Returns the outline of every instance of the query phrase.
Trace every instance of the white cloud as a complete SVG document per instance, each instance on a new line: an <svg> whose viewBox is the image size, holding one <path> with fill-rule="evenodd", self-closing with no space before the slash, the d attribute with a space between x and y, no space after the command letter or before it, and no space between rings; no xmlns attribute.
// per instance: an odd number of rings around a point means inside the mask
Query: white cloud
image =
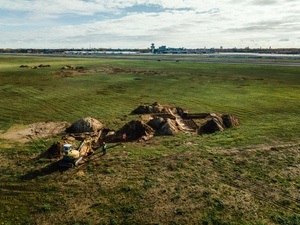
<svg viewBox="0 0 300 225"><path fill-rule="evenodd" d="M147 47L152 41L158 44L179 47L217 47L221 45L225 47L242 47L254 45L265 47L271 46L286 47L299 47L300 25L300 7L298 1L294 0L246 0L242 1L232 0L219 1L215 0L140 0L57 0L0 0L0 9L4 16L0 16L0 24L1 34L0 39L1 47L35 47L79 47L91 44L95 47Z"/></svg>

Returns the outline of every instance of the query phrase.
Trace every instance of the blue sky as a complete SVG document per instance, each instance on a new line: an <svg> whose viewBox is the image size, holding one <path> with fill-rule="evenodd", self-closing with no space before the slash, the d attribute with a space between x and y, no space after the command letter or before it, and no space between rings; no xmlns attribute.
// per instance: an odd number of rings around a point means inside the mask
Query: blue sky
<svg viewBox="0 0 300 225"><path fill-rule="evenodd" d="M220 47L229 48L235 47L266 48L270 47L275 48L300 48L300 0L294 0L0 0L0 48L131 48L148 48L152 42L157 46L164 45L171 47L202 48Z"/></svg>

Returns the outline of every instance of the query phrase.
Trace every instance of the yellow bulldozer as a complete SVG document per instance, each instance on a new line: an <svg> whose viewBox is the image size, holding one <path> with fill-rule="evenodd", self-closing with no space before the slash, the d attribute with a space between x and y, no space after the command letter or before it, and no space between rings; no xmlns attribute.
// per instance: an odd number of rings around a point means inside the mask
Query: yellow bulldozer
<svg viewBox="0 0 300 225"><path fill-rule="evenodd" d="M90 155L94 152L93 147L92 145L93 141L92 139L84 139L86 140L82 140L77 148L72 144L71 143L67 143L63 144L62 149L61 147L61 152L63 156L63 158L59 161L59 165L63 167L72 168L70 167L78 166L81 161L82 161L84 157L86 157Z"/></svg>

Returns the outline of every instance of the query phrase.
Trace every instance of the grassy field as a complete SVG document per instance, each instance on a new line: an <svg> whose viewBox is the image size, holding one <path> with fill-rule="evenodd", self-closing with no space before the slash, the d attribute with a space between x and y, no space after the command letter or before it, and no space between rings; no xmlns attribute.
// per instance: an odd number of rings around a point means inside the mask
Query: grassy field
<svg viewBox="0 0 300 225"><path fill-rule="evenodd" d="M150 57L141 59L107 58L79 58L0 56L0 129L4 132L11 129L42 121L66 121L71 123L82 117L91 116L100 120L107 128L117 129L133 118L130 112L141 104L150 104L154 102L186 108L191 112L213 112L234 114L241 122L241 126L211 135L198 136L190 134L156 137L147 142L135 142L117 146L109 145L108 154L102 158L97 152L84 165L65 171L54 169L55 161L38 157L58 138L47 138L24 144L0 139L0 174L0 224L177 224L300 224L300 178L299 174L300 156L299 152L300 142L299 114L300 110L300 66L285 66L246 64L206 63L195 61L158 60ZM64 65L83 66L84 70L76 71L60 70ZM34 69L20 68L20 65L36 66L48 63L51 67Z"/></svg>

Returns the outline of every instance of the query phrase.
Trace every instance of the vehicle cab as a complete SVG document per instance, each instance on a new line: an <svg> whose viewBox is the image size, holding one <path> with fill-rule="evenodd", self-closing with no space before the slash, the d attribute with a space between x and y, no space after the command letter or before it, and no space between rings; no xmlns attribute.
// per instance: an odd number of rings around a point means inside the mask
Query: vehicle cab
<svg viewBox="0 0 300 225"><path fill-rule="evenodd" d="M71 144L65 144L62 146L62 150L63 154L67 154L73 149L73 145Z"/></svg>
<svg viewBox="0 0 300 225"><path fill-rule="evenodd" d="M79 158L80 155L78 150L74 150L72 144L65 144L62 146L63 160L69 161L73 161L75 159Z"/></svg>

